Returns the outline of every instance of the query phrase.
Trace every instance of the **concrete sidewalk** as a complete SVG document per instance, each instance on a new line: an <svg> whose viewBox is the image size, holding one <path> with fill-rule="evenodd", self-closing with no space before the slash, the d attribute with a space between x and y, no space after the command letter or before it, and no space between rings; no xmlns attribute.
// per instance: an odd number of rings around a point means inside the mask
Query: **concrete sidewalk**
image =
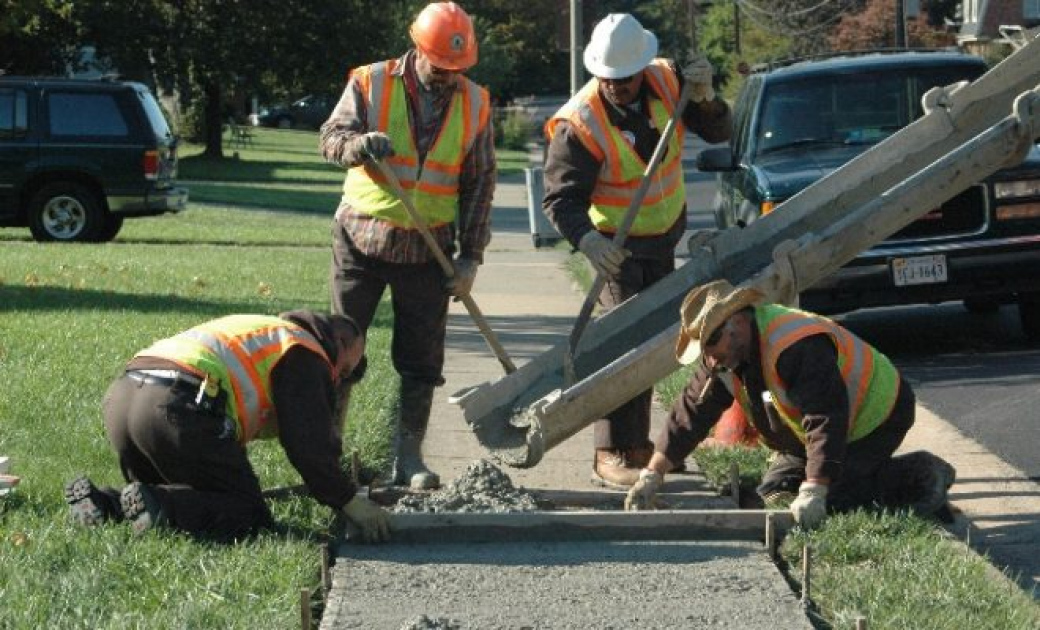
<svg viewBox="0 0 1040 630"><path fill-rule="evenodd" d="M532 239L523 174L500 178L494 199L493 237L473 290L474 298L515 364L522 365L549 347L565 342L585 296L575 284L565 266L569 254L565 248L534 248ZM990 555L997 566L1019 575L1022 586L1040 595L1040 486L919 405L917 422L902 450L927 449L951 462L958 469L958 479L950 494L958 519L950 529L962 539L968 538L973 547ZM460 474L470 462L488 456L467 426L460 409L446 401L451 393L501 377L504 371L462 305L455 302L450 308L444 388L438 390L425 450L430 464L447 482ZM620 506L623 494L599 490L589 482L593 453L591 426L549 452L538 466L527 470L505 469L516 485L531 489L571 492L578 496L597 491ZM689 477L670 475L669 486L710 502L710 492ZM655 437L667 411L655 405L651 438Z"/></svg>

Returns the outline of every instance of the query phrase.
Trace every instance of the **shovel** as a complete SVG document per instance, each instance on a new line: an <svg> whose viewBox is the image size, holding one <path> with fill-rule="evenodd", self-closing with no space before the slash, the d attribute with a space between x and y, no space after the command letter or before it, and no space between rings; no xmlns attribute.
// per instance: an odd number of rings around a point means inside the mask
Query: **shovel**
<svg viewBox="0 0 1040 630"><path fill-rule="evenodd" d="M619 227L612 240L615 245L623 246L629 232L659 164L662 159L678 121L689 100L692 89L692 82L686 81L681 92L678 104L661 135L637 189ZM590 319L592 311L607 280L605 275L598 273L580 311L570 335L568 348L564 355L563 365L565 388L576 383L574 359L581 337Z"/></svg>
<svg viewBox="0 0 1040 630"><path fill-rule="evenodd" d="M390 167L380 160L374 160L373 163L386 179L393 192L400 200L445 274L449 278L454 277L454 268L432 235L426 222L414 206L412 200L403 189L398 179ZM464 305L491 349L507 374L514 372L516 368L472 297L467 294L458 298Z"/></svg>

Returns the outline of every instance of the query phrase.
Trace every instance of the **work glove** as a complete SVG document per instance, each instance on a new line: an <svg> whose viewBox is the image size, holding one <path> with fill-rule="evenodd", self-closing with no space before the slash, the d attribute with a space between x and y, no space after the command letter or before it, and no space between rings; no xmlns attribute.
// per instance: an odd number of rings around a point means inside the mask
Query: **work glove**
<svg viewBox="0 0 1040 630"><path fill-rule="evenodd" d="M656 495L663 482L663 476L656 472L648 469L640 470L638 481L630 488L624 502L624 511L641 511L654 509L656 504Z"/></svg>
<svg viewBox="0 0 1040 630"><path fill-rule="evenodd" d="M391 142L389 136L382 132L368 132L361 136L359 149L360 157L375 160L380 160L394 154Z"/></svg>
<svg viewBox="0 0 1040 630"><path fill-rule="evenodd" d="M343 508L344 515L361 531L362 539L366 542L384 542L390 539L390 525L389 514L382 508L360 495L355 495Z"/></svg>
<svg viewBox="0 0 1040 630"><path fill-rule="evenodd" d="M448 291L452 296L459 297L464 297L470 293L476 277L479 265L476 260L460 257L452 260L453 272L453 276L447 280L445 285Z"/></svg>
<svg viewBox="0 0 1040 630"><path fill-rule="evenodd" d="M801 483L798 495L790 505L790 509L796 522L805 529L813 529L822 523L826 516L826 499L828 491L828 485L807 481Z"/></svg>
<svg viewBox="0 0 1040 630"><path fill-rule="evenodd" d="M683 72L684 80L691 84L690 100L696 103L715 100L715 92L713 86L713 68L710 62L704 56L698 56L696 59L683 68Z"/></svg>
<svg viewBox="0 0 1040 630"><path fill-rule="evenodd" d="M595 230L591 230L580 239L579 249L586 256L597 272L608 277L615 277L619 274L623 261L630 255L629 251L613 243L611 239L605 237Z"/></svg>

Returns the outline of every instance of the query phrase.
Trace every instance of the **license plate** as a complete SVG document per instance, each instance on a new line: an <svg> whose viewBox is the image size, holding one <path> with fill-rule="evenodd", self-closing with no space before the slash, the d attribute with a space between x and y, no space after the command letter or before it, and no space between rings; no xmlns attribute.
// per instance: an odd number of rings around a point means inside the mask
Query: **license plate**
<svg viewBox="0 0 1040 630"><path fill-rule="evenodd" d="M894 258L891 263L894 285L899 286L944 283L948 281L946 259L944 255L929 255L906 258Z"/></svg>

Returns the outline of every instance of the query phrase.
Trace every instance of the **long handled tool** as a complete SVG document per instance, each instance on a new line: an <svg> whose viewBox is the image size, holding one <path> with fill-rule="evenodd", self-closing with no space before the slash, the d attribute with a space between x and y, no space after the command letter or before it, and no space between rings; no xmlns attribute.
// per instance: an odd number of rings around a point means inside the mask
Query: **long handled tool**
<svg viewBox="0 0 1040 630"><path fill-rule="evenodd" d="M678 121L689 100L692 90L692 82L686 80L680 95L679 102L661 135L637 189L619 227L612 240L615 245L623 246L658 166L662 159ZM584 302L570 335L568 349L564 356L563 362L565 385L569 386L576 382L574 359L580 339L589 321L598 297L608 279L603 273L598 273Z"/></svg>
<svg viewBox="0 0 1040 630"><path fill-rule="evenodd" d="M416 209L411 199L403 189L398 179L390 167L380 160L374 160L374 164L387 180L389 186L402 202L410 217L417 227L426 243L447 277L454 277L454 269L452 264L441 250L439 245L432 235L426 222ZM472 297L468 294L459 297L484 337L486 341L507 374L514 372L516 368Z"/></svg>

